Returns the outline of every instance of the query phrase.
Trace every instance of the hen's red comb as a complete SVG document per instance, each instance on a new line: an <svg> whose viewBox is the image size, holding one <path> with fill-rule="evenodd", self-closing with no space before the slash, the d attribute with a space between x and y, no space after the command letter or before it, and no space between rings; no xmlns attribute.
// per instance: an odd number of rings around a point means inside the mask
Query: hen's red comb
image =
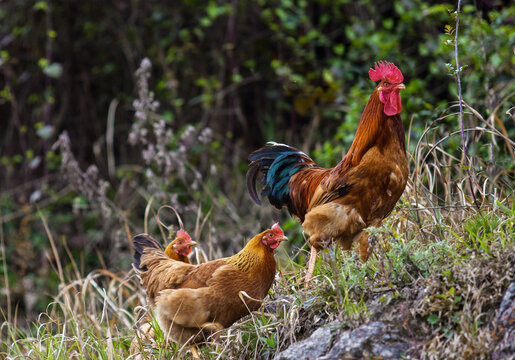
<svg viewBox="0 0 515 360"><path fill-rule="evenodd" d="M381 61L375 63L375 68L369 70L369 76L372 81L379 81L383 79L395 84L401 83L403 80L403 76L399 69L392 63Z"/></svg>
<svg viewBox="0 0 515 360"><path fill-rule="evenodd" d="M284 233L282 229L280 227L278 223L278 222L274 224L271 229L272 229L275 234L280 235L284 235Z"/></svg>
<svg viewBox="0 0 515 360"><path fill-rule="evenodd" d="M177 231L176 236L177 237L183 237L187 239L191 240L191 237L190 236L185 230L181 229Z"/></svg>

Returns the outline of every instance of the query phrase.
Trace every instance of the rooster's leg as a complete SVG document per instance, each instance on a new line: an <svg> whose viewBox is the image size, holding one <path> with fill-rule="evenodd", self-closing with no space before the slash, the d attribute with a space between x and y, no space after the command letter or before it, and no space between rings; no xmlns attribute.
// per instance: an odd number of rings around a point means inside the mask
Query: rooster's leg
<svg viewBox="0 0 515 360"><path fill-rule="evenodd" d="M317 250L313 245L311 248L310 258L308 264L308 269L306 274L301 280L307 284L308 286L313 276L318 251Z"/></svg>

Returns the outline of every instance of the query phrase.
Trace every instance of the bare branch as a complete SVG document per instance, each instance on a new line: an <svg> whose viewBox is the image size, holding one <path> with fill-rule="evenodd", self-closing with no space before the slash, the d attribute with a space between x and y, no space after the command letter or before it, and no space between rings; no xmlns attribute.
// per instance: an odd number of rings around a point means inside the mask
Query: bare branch
<svg viewBox="0 0 515 360"><path fill-rule="evenodd" d="M466 169L471 195L478 210L480 210L474 191L470 171L470 167L467 152L466 142L465 140L463 118L463 101L461 87L461 80L460 75L461 69L459 64L458 47L458 40L459 18L459 14L461 6L461 0L458 0L456 15L455 39L454 44L455 51L456 71L459 101L459 118L461 133L462 144L464 159L464 164Z"/></svg>

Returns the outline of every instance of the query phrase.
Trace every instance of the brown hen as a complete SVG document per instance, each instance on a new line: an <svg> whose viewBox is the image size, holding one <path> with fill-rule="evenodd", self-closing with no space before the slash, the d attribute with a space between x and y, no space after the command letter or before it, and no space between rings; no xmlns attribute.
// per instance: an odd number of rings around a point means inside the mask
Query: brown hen
<svg viewBox="0 0 515 360"><path fill-rule="evenodd" d="M287 240L278 224L274 224L272 228L257 235L236 255L198 265L192 265L170 259L155 240L145 234L134 237L133 242L135 252L133 265L140 275L142 284L146 290L148 304L154 311L158 322L166 337L182 345L190 340L189 344L200 343L215 331L228 327L242 317L259 308L262 299L267 295L276 273L276 264L273 253L281 241Z"/></svg>

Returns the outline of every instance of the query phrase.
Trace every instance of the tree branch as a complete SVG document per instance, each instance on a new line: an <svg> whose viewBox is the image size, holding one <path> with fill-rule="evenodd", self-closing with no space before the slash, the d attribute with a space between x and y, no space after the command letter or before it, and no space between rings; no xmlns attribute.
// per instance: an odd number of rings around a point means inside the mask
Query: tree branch
<svg viewBox="0 0 515 360"><path fill-rule="evenodd" d="M470 172L470 167L468 157L464 131L463 116L463 101L461 87L461 82L460 75L461 69L459 64L458 47L458 40L459 18L459 14L461 6L461 0L458 0L458 3L456 13L456 21L455 34L454 47L455 51L456 71L457 83L458 87L459 105L459 119L461 132L461 136L464 159L464 163L468 177L468 181L472 197L474 201L476 207L480 212L480 208L475 195L473 187L472 180Z"/></svg>

